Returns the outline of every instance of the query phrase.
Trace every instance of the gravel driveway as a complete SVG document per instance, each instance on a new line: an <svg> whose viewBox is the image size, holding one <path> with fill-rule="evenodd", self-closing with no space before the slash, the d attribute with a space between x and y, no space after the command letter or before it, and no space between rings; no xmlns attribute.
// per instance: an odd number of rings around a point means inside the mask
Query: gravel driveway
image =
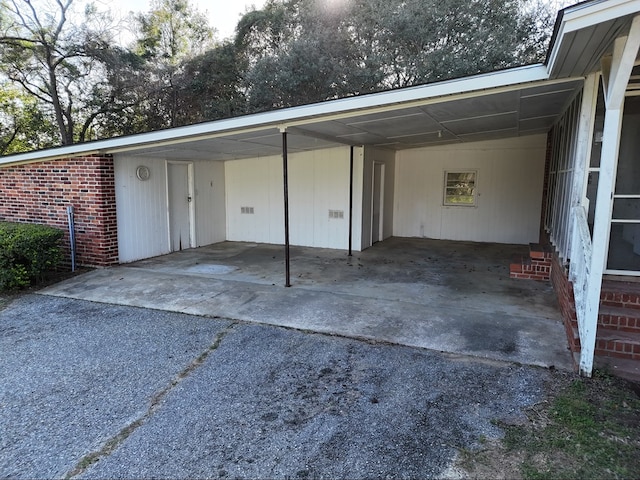
<svg viewBox="0 0 640 480"><path fill-rule="evenodd" d="M275 327L29 294L11 303L0 315L0 477L27 478L75 477L88 478L434 478L444 476L459 449L477 447L482 439L502 435L494 420L519 421L523 409L542 399L549 372L545 369L443 354L417 348L372 343Z"/></svg>

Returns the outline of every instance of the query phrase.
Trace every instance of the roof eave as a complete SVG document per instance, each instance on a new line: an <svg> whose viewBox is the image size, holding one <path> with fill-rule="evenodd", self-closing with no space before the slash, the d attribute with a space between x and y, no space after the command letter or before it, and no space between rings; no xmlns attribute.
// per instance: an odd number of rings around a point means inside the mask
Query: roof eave
<svg viewBox="0 0 640 480"><path fill-rule="evenodd" d="M273 111L214 121L188 126L72 145L12 155L0 158L0 165L13 165L73 157L120 152L160 143L175 143L221 135L225 133L246 131L258 128L286 128L288 124L307 119L326 117L337 114L358 111L364 111L378 107L400 105L423 99L450 97L476 91L491 90L512 85L517 85L540 81L548 78L547 70L543 63L516 68L418 86L294 107Z"/></svg>

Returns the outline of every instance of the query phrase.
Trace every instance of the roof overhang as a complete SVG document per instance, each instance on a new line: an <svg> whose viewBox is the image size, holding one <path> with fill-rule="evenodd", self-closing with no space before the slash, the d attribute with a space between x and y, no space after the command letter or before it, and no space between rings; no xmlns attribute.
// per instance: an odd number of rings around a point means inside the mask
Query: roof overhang
<svg viewBox="0 0 640 480"><path fill-rule="evenodd" d="M640 12L640 0L592 0L565 8L558 15L552 40L547 57L549 77L553 79L585 76L600 69L601 58L612 51L613 43L616 38L627 34L632 18Z"/></svg>
<svg viewBox="0 0 640 480"><path fill-rule="evenodd" d="M112 154L186 160L227 160L279 154L281 150L281 130L290 131L288 147L291 152L319 149L339 145L369 145L396 150L433 145L546 133L583 83L581 78L549 81L546 66L532 65L437 83L336 100L141 134L115 138L8 156L0 158L0 166L95 154Z"/></svg>

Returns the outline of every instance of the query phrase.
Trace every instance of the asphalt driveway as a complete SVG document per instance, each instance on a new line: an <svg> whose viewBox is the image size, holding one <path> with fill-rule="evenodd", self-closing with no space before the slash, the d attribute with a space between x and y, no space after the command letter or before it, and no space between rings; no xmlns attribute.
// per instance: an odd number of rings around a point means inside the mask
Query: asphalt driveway
<svg viewBox="0 0 640 480"><path fill-rule="evenodd" d="M436 352L414 347L374 343L278 327L39 295L28 295L16 300L0 313L0 477L25 478L77 477L88 478L433 478L452 475L450 467L458 449L478 447L482 438L494 438L502 435L494 420L518 421L523 418L523 409L542 399L549 369Z"/></svg>

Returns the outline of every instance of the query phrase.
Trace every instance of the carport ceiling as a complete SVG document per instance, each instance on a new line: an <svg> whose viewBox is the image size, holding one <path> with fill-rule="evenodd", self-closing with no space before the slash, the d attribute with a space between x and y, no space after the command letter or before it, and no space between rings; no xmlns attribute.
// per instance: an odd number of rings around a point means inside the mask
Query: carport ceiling
<svg viewBox="0 0 640 480"><path fill-rule="evenodd" d="M464 98L449 97L426 100L421 104L406 106L399 105L382 111L352 111L326 118L320 117L293 122L288 125L288 149L291 153L332 147L338 145L368 145L397 150L443 144L522 136L548 132L582 84L581 79L564 82L544 83L504 89L496 93L486 92ZM151 146L128 153L128 155L183 159L227 160L281 154L282 138L277 126L267 125L243 133L231 132L213 138L189 140L175 145Z"/></svg>

